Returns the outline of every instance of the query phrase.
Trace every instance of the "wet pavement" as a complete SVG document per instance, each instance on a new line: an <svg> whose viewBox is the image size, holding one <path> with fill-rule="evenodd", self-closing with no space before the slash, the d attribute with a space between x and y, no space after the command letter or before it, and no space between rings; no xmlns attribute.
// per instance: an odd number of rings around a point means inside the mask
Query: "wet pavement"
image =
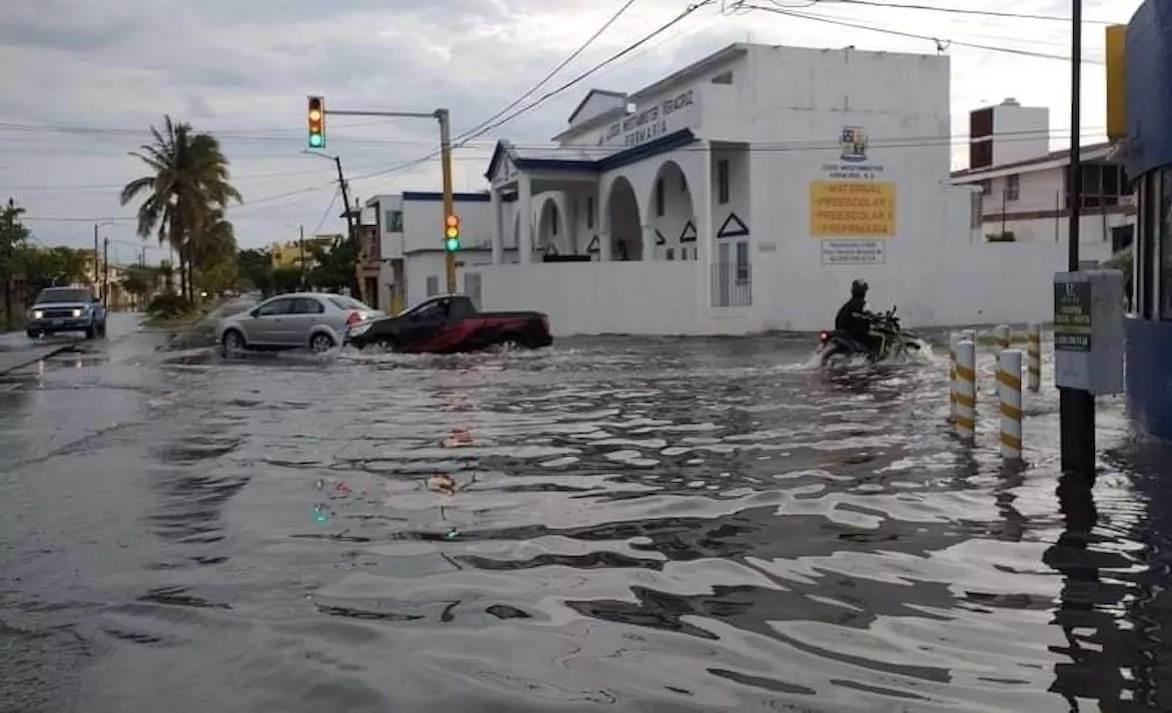
<svg viewBox="0 0 1172 713"><path fill-rule="evenodd" d="M1131 436L1118 399L1100 402L1101 473L1093 488L1057 477L1057 393L1026 399L1027 469L1004 467L994 449L991 356L983 354L980 447L967 451L949 436L943 360L826 373L809 367L810 339L774 335L742 339L573 339L541 352L446 357L282 354L223 360L210 349L159 350L168 337L137 330L121 315L92 354L62 355L0 382L0 711L313 711L1131 711L1171 709L1172 549L1172 451Z"/></svg>

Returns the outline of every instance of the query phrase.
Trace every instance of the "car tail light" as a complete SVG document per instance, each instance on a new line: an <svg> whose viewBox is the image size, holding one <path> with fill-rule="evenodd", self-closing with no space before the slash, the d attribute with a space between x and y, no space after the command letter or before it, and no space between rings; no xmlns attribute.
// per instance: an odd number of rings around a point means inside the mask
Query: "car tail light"
<svg viewBox="0 0 1172 713"><path fill-rule="evenodd" d="M346 321L346 325L348 328L354 325L363 321L363 318L361 313L357 311L351 311Z"/></svg>
<svg viewBox="0 0 1172 713"><path fill-rule="evenodd" d="M824 331L820 333L820 342L825 343L829 340L830 336L829 332Z"/></svg>

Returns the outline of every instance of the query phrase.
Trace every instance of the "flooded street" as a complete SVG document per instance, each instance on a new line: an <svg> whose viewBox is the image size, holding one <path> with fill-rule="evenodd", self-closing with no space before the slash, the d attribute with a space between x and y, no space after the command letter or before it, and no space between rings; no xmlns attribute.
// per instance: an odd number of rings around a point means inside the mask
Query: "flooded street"
<svg viewBox="0 0 1172 713"><path fill-rule="evenodd" d="M155 351L164 341L122 315L91 354L63 354L0 382L0 710L9 711L734 711L1172 711L1172 489L1172 450L1134 440L1118 399L1100 401L1101 473L1093 490L1058 478L1057 394L1047 367L1041 396L1026 395L1026 469L1004 468L995 448L991 356L983 351L978 448L965 450L949 433L945 358L828 374L808 365L813 340L788 336L718 339L578 338L535 353L478 354L457 357L281 354L225 360L207 350Z"/></svg>

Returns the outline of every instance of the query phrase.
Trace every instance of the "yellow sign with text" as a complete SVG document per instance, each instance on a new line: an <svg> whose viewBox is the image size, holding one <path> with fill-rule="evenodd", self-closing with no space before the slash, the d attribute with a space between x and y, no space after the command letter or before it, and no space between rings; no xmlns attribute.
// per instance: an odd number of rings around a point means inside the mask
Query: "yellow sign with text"
<svg viewBox="0 0 1172 713"><path fill-rule="evenodd" d="M894 236L896 223L896 184L889 182L855 181L812 181L810 185L810 232L814 238L869 238Z"/></svg>

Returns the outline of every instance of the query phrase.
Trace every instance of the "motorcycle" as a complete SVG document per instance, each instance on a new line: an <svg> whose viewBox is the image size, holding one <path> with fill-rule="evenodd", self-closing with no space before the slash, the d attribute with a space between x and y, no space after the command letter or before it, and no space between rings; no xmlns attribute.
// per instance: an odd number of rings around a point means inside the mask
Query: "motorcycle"
<svg viewBox="0 0 1172 713"><path fill-rule="evenodd" d="M923 341L919 336L903 330L896 314L897 307L894 307L882 315L873 315L870 333L873 339L873 344L863 344L844 332L838 331L820 333L820 345L817 352L820 362L824 366L837 357L849 357L864 354L871 363L904 358L911 352L923 350Z"/></svg>

